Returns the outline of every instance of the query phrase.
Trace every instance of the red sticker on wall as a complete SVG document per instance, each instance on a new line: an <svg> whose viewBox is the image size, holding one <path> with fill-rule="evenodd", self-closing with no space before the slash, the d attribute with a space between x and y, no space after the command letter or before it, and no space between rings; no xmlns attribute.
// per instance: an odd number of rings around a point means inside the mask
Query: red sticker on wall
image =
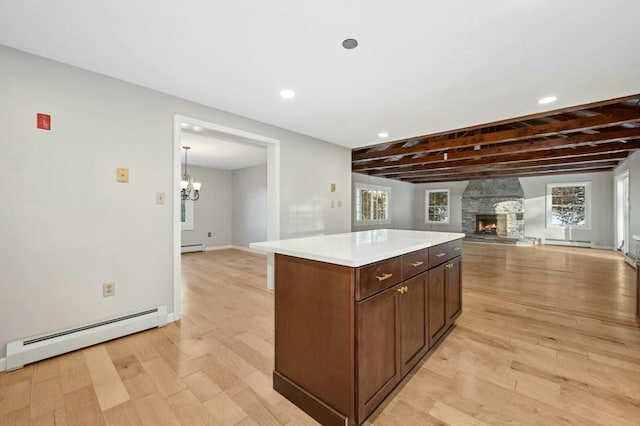
<svg viewBox="0 0 640 426"><path fill-rule="evenodd" d="M37 115L37 128L46 130L50 130L51 128L51 119L50 115L39 113Z"/></svg>

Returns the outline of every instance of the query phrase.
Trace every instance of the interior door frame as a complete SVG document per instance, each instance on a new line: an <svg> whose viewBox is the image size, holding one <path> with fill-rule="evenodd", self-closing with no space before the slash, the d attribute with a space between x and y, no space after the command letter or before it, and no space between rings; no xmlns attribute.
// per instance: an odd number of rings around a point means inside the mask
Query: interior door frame
<svg viewBox="0 0 640 426"><path fill-rule="evenodd" d="M624 243L622 249L622 254L626 256L630 249L629 233L630 221L630 204L629 181L629 170L627 170L622 173L614 177L614 210L615 218L614 222L615 230L615 249L617 250L621 243L619 240L620 226L623 227L622 231ZM623 184L624 190L622 203L624 211L620 212L620 197L618 190L619 183L626 181L626 184ZM620 213L622 214L622 223L620 223Z"/></svg>
<svg viewBox="0 0 640 426"><path fill-rule="evenodd" d="M181 202L179 194L182 162L181 142L182 136L182 122L214 131L244 138L249 140L258 145L264 146L267 150L267 240L278 240L280 236L280 140L234 128L174 113L173 186L173 242L173 299L174 303L172 320L178 320L181 316L181 232L180 209ZM267 288L273 288L273 267L272 262L268 262L267 275Z"/></svg>

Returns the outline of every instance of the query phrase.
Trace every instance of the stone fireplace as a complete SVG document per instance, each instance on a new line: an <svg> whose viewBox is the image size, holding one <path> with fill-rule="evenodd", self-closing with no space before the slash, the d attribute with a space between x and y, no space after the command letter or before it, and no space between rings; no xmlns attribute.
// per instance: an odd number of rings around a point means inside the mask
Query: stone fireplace
<svg viewBox="0 0 640 426"><path fill-rule="evenodd" d="M518 178L505 178L503 179L490 179L470 181L462 196L462 223L463 231L468 235L476 235L493 236L509 238L524 238L524 194Z"/></svg>

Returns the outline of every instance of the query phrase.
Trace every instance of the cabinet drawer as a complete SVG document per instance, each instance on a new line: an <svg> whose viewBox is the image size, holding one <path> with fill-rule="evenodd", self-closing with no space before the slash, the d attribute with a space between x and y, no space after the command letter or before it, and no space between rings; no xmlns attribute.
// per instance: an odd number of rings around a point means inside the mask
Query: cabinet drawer
<svg viewBox="0 0 640 426"><path fill-rule="evenodd" d="M443 263L456 257L462 255L462 239L452 241L435 246L429 248L428 261L429 259L429 269Z"/></svg>
<svg viewBox="0 0 640 426"><path fill-rule="evenodd" d="M446 262L450 258L449 256L448 243L444 243L429 248L428 253L429 269L430 269L440 264Z"/></svg>
<svg viewBox="0 0 640 426"><path fill-rule="evenodd" d="M450 254L450 258L454 258L454 257L462 255L462 239L457 239L459 240L455 240L448 243L448 249Z"/></svg>
<svg viewBox="0 0 640 426"><path fill-rule="evenodd" d="M356 269L356 300L362 300L376 293L392 286L398 283L402 280L401 271L401 257L394 258L368 265Z"/></svg>
<svg viewBox="0 0 640 426"><path fill-rule="evenodd" d="M405 254L402 257L402 280L405 280L409 278L427 270L429 265L428 260L428 249L424 249Z"/></svg>

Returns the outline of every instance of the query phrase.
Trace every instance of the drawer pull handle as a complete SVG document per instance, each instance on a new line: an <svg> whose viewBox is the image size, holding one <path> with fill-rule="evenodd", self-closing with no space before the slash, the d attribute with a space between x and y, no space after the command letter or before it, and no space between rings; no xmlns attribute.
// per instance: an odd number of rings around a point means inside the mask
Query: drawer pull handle
<svg viewBox="0 0 640 426"><path fill-rule="evenodd" d="M435 256L440 258L441 257L445 256L446 253L442 252L438 253L436 253Z"/></svg>
<svg viewBox="0 0 640 426"><path fill-rule="evenodd" d="M415 261L417 262L413 262L410 264L414 267L417 267L423 264L425 262L421 261Z"/></svg>
<svg viewBox="0 0 640 426"><path fill-rule="evenodd" d="M386 273L388 274L383 273L381 276L377 276L375 277L379 282L383 281L392 277L394 275L391 273Z"/></svg>
<svg viewBox="0 0 640 426"><path fill-rule="evenodd" d="M459 251L462 249L459 247L454 247L453 250L455 251Z"/></svg>

